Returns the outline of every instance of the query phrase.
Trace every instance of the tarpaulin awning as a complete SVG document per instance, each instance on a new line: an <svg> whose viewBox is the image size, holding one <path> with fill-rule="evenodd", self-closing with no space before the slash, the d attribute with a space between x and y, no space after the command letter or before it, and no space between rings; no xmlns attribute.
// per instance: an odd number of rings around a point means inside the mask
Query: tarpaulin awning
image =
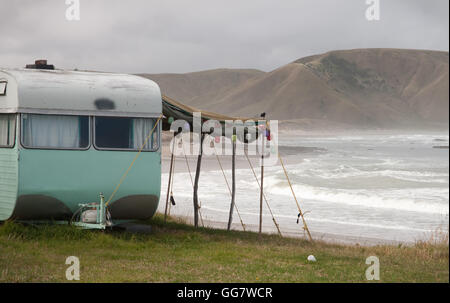
<svg viewBox="0 0 450 303"><path fill-rule="evenodd" d="M245 121L251 120L257 125L261 123L266 120L263 118L235 117L234 117L211 112L198 109L181 103L165 95L162 95L163 113L166 119L163 120L163 130L170 130L170 125L169 118L171 121L180 120L184 120L189 124L191 132L193 129L193 122L194 112L201 112L202 122L208 120L215 120L219 122L223 127L226 121L242 121L244 126ZM225 133L221 134L225 136Z"/></svg>

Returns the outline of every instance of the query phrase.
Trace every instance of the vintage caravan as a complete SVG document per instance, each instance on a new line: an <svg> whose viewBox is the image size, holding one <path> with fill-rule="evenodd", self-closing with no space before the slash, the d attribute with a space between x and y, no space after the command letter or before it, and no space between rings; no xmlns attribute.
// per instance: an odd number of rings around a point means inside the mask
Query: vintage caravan
<svg viewBox="0 0 450 303"><path fill-rule="evenodd" d="M144 219L152 217L156 210L159 202L161 182L161 166L160 127L155 125L162 113L162 101L160 89L153 81L136 76L120 74L55 70L43 61L24 69L0 69L0 221L11 219L40 221L45 220L66 220L72 217L82 203L98 201L100 191L107 198L111 196L121 178L142 146L142 151L108 206L112 220Z"/></svg>

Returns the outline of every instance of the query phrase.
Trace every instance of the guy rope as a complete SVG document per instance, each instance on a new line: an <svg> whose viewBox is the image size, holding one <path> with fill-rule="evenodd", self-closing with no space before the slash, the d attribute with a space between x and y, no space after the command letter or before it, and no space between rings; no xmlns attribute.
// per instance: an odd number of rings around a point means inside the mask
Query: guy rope
<svg viewBox="0 0 450 303"><path fill-rule="evenodd" d="M278 232L280 236L282 236L279 225L276 220L269 204L265 195L263 191L262 190L262 194L268 208L275 226L276 226ZM254 176L257 183L260 189L261 189L261 185L256 174L252 164L250 160L246 151L245 150L245 155L247 159Z"/></svg>
<svg viewBox="0 0 450 303"><path fill-rule="evenodd" d="M144 149L152 135L157 126L163 117L162 113L157 120L155 124L149 134L146 138L135 157L128 168L122 176L119 182L115 188L113 192L105 204L105 206L109 206L108 205L111 201L120 187L127 176L129 172L134 165L136 161L139 157L143 149Z"/></svg>
<svg viewBox="0 0 450 303"><path fill-rule="evenodd" d="M304 214L301 209L299 203L297 199L294 191L289 177L286 169L279 153L278 152L278 157L279 159L285 175L289 185L294 198L299 212L299 216L303 219L302 220L304 227L304 231L305 229L311 242L313 242L313 240L309 230L305 219L304 218Z"/></svg>

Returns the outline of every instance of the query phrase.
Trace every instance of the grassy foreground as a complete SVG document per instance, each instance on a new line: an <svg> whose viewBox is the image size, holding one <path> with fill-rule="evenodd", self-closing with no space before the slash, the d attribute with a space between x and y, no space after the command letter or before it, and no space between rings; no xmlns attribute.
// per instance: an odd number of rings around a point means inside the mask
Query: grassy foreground
<svg viewBox="0 0 450 303"><path fill-rule="evenodd" d="M282 238L270 235L262 235L246 232L230 232L205 228L196 229L172 219L165 225L160 215L143 224L152 224L152 234L132 234L124 232L113 232L85 231L66 226L41 226L37 228L8 222L0 226L0 282L66 282L65 273L68 267L65 263L67 256L77 256L80 261L80 282L366 282L365 273L368 266L364 262L368 256L377 256L380 261L380 282L449 282L449 252L448 242L441 244L419 243L412 247L382 246L373 247L343 246L318 242L312 243L303 240ZM312 253L317 259L317 263L309 263L306 257Z"/></svg>

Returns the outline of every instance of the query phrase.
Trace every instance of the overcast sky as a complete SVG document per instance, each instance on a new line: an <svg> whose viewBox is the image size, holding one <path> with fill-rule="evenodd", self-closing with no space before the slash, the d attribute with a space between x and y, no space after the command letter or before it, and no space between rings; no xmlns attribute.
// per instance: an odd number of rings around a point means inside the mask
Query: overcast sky
<svg viewBox="0 0 450 303"><path fill-rule="evenodd" d="M253 68L269 71L302 57L337 49L368 48L402 48L427 49L449 51L449 0L380 0L380 21L367 21L365 15L367 7L366 0L129 0L80 0L80 21L66 21L66 0L0 0L0 67L21 67L37 58L46 58L58 68L73 69L71 68L134 73L189 72L217 68Z"/></svg>

